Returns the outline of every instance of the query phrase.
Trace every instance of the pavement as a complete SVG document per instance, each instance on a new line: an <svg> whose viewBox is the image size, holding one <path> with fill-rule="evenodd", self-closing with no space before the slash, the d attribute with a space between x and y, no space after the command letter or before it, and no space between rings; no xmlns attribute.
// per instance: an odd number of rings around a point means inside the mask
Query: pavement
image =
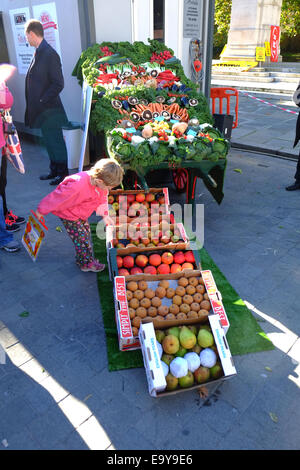
<svg viewBox="0 0 300 470"><path fill-rule="evenodd" d="M300 365L300 321L299 308L300 270L299 266L300 250L300 191L286 192L285 185L292 184L296 161L232 147L229 154L224 189L225 197L219 206L199 180L196 189L197 202L205 207L205 247L226 277L248 306L261 327L274 344L275 350L233 357L238 375L220 383L205 400L194 390L163 398L151 398L148 392L144 368L123 370L115 372L108 372L104 331L95 273L80 273L74 262L73 246L66 233L54 230L61 222L50 214L46 219L50 230L35 264L23 249L17 253L0 252L0 286L1 292L0 343L5 351L0 366L0 450L130 450L135 451L145 449L155 452L161 450L300 450L300 412L299 407ZM297 156L298 150L292 148L297 115L265 104L240 93L239 125L232 133L232 142L267 147ZM9 168L7 194L9 205L14 212L25 217L50 190L48 182L39 180L39 175L48 170L48 159L44 148L24 138L22 144L26 168L25 176ZM256 97L277 106L296 111L289 97L254 93ZM179 195L169 186L171 201L185 202L185 195ZM21 240L23 229L15 234L15 240Z"/></svg>

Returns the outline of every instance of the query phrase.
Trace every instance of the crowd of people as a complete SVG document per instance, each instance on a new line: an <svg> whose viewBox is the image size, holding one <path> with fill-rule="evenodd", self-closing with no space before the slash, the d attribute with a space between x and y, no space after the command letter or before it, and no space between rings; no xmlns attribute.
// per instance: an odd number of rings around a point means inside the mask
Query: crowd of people
<svg viewBox="0 0 300 470"><path fill-rule="evenodd" d="M109 190L120 185L123 177L123 170L119 165L108 159L101 159L88 171L83 171L73 175L69 175L67 150L63 136L62 127L68 124L67 116L59 95L64 87L64 82L60 57L54 49L46 42L42 23L32 18L25 24L25 34L29 45L35 47L35 53L27 72L25 82L25 89L26 107L24 121L26 126L35 129L40 129L49 158L49 172L40 176L40 180L50 180L49 184L57 187L39 203L36 212L38 220L50 213L59 217L75 246L76 262L82 272L90 271L99 272L106 267L94 258L88 217L96 210L98 215L107 216L104 210L106 206ZM13 97L7 85L8 81L15 71L15 67L7 64L1 64L0 69L0 109L1 113L0 132L0 146L1 150L0 159L1 168L0 175L0 248L8 252L15 252L20 250L20 244L13 239L13 232L20 230L20 226L25 222L25 218L20 215L15 215L8 205L6 198L7 172L7 138L5 126L5 112L13 106ZM298 160L294 183L286 188L289 192L300 189L300 152ZM300 139L300 113L296 125L295 147ZM300 82L293 98L296 104L300 108Z"/></svg>

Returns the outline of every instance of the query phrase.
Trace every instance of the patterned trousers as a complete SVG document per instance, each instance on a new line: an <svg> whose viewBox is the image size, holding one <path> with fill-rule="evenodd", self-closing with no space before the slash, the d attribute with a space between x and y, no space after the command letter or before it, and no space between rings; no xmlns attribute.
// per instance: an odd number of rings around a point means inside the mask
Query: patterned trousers
<svg viewBox="0 0 300 470"><path fill-rule="evenodd" d="M94 259L93 250L91 239L91 233L89 224L87 220L80 219L75 221L66 220L61 218L61 220L68 234L73 242L75 246L76 258L76 263L79 267L84 266L95 260Z"/></svg>

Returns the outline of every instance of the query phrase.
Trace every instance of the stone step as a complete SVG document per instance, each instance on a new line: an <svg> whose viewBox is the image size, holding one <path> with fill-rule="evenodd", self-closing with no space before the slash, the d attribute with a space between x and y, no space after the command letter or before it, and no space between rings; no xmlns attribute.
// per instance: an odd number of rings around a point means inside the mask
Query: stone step
<svg viewBox="0 0 300 470"><path fill-rule="evenodd" d="M299 73L293 72L275 72L271 71L267 73L269 73L271 77L277 77L285 79L296 79L300 80L300 71Z"/></svg>
<svg viewBox="0 0 300 470"><path fill-rule="evenodd" d="M244 76L267 77L269 77L269 72L251 71L244 72L236 70L232 70L229 68L221 70L220 71L217 67L213 68L213 74L220 75L235 75L243 77Z"/></svg>
<svg viewBox="0 0 300 470"><path fill-rule="evenodd" d="M215 77L212 76L211 82L211 86L214 87L218 86L221 87L231 87L235 88L239 90L252 91L275 94L284 94L290 96L292 95L295 89L295 85L293 83L281 82L275 82L275 81L267 83L258 82L253 80L232 80L232 76L225 80L220 77L221 76Z"/></svg>
<svg viewBox="0 0 300 470"><path fill-rule="evenodd" d="M249 81L253 80L253 76L249 74L242 75L241 73L239 74L235 74L231 75L227 74L215 74L215 72L212 73L212 78L214 79L223 80L228 81L226 80L241 81ZM255 77L255 81L257 82L268 83L273 82L276 80L272 77L262 77L258 76L260 77Z"/></svg>

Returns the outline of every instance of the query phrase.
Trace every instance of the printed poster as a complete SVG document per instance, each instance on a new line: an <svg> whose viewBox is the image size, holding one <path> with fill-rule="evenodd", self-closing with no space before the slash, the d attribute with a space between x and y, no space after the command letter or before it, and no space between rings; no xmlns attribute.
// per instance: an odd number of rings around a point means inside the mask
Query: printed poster
<svg viewBox="0 0 300 470"><path fill-rule="evenodd" d="M56 6L54 2L50 3L39 5L32 5L33 14L33 18L39 20L43 24L44 34L44 38L56 51L59 55L61 57L60 43L59 39L58 24L57 19Z"/></svg>
<svg viewBox="0 0 300 470"><path fill-rule="evenodd" d="M12 30L14 41L16 53L17 62L17 66L19 74L26 74L32 59L35 49L29 45L26 39L24 27L26 22L31 18L29 8L27 7L9 10L9 14L11 22Z"/></svg>

